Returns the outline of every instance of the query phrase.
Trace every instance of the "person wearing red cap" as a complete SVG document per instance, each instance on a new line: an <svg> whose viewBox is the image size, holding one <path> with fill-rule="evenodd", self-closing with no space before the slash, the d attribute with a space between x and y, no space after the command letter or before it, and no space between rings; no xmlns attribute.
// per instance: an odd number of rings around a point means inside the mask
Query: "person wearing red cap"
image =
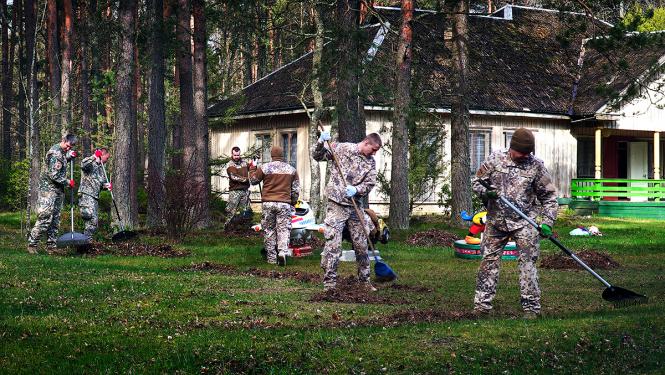
<svg viewBox="0 0 665 375"><path fill-rule="evenodd" d="M493 152L480 166L473 181L473 191L487 200L487 224L481 244L482 259L477 276L477 283L474 301L476 314L485 314L491 311L498 281L500 262L504 247L511 238L515 241L519 252L518 268L520 273L519 280L522 307L525 313L525 318L533 318L539 316L541 308L536 262L539 256L539 234L547 237L552 234L552 226L556 218L558 206L556 199L556 190L551 177L542 160L534 156L535 146L535 137L529 129L519 128L513 134L510 144L510 148ZM499 195L510 201L533 220L539 215L542 219L539 232L516 213L497 199ZM486 189L479 181L490 183L493 189Z"/></svg>
<svg viewBox="0 0 665 375"><path fill-rule="evenodd" d="M81 216L85 225L84 234L91 240L98 227L98 200L101 189L104 188L110 191L112 187L111 183L106 181L106 177L102 165L108 161L110 154L106 148L98 148L94 154L82 160L81 167L81 184L79 190L79 204Z"/></svg>

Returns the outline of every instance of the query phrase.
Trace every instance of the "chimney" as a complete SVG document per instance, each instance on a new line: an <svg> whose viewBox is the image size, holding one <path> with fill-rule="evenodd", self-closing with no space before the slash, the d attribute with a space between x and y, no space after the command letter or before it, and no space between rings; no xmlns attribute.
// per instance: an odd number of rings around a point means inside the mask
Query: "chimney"
<svg viewBox="0 0 665 375"><path fill-rule="evenodd" d="M511 4L507 4L504 8L503 15L504 15L504 19L509 20L513 20L512 6Z"/></svg>

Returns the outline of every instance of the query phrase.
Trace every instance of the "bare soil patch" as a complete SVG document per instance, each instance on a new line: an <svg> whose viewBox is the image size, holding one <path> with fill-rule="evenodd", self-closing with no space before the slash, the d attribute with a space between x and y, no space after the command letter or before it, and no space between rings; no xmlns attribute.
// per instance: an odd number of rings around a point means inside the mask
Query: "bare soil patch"
<svg viewBox="0 0 665 375"><path fill-rule="evenodd" d="M584 250L575 254L590 267L594 269L616 269L622 267L619 263L612 259L608 254L591 250ZM541 261L540 268L556 269L562 269L581 270L584 268L566 254L562 253L544 256Z"/></svg>
<svg viewBox="0 0 665 375"><path fill-rule="evenodd" d="M418 246L436 246L449 247L453 245L454 241L458 240L459 236L455 234L442 230L438 229L429 229L429 230L413 233L406 241L407 244Z"/></svg>
<svg viewBox="0 0 665 375"><path fill-rule="evenodd" d="M233 266L210 262L202 262L183 267L177 268L178 271L199 271L224 274L224 275L239 276L251 276L275 279L293 279L302 282L320 282L322 277L318 274L316 274L298 271L282 271L254 268L250 268L249 270L245 271Z"/></svg>
<svg viewBox="0 0 665 375"><path fill-rule="evenodd" d="M368 288L364 283L359 282L356 277L349 277L338 280L336 288L314 294L309 301L316 302L358 303L373 304L385 304L392 305L409 303L406 299L401 296L392 294L388 295L376 291L372 292Z"/></svg>
<svg viewBox="0 0 665 375"><path fill-rule="evenodd" d="M94 242L85 246L81 246L77 248L77 253L88 256L112 255L121 256L153 256L165 258L185 257L190 255L191 252L174 248L170 245L166 244L152 245L129 241L124 243L110 243ZM63 251L61 255L67 255Z"/></svg>

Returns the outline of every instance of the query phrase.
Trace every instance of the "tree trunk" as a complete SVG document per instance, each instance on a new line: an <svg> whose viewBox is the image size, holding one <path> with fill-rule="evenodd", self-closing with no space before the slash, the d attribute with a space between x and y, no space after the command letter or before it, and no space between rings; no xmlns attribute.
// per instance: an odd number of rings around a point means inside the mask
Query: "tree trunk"
<svg viewBox="0 0 665 375"><path fill-rule="evenodd" d="M85 155L93 151L91 117L92 115L91 111L90 94L91 92L89 80L90 74L88 61L89 57L88 38L88 30L90 30L88 19L88 10L83 3L80 3L78 11L79 35L79 61L80 77L79 81L81 94L81 116L82 134L81 138L82 142L82 149Z"/></svg>
<svg viewBox="0 0 665 375"><path fill-rule="evenodd" d="M72 132L74 128L72 122L72 110L70 105L70 101L72 68L72 61L73 15L72 0L63 0L64 12L63 27L62 32L63 34L62 43L61 94L61 120L63 128L63 133Z"/></svg>
<svg viewBox="0 0 665 375"><path fill-rule="evenodd" d="M207 81L206 68L207 64L206 55L206 44L207 40L206 27L206 20L204 10L204 0L193 0L194 34L194 68L193 72L194 94L194 106L196 130L196 137L195 141L196 153L196 181L202 188L202 193L199 197L200 202L196 205L201 209L200 216L201 220L198 226L205 227L210 225L209 203L210 181L210 177L208 171L208 160L209 152L208 147L209 133L206 109L207 109Z"/></svg>
<svg viewBox="0 0 665 375"><path fill-rule="evenodd" d="M132 166L135 162L135 155L131 152L135 149L132 143L136 142L136 138L132 131L136 126L130 122L135 118L131 112L135 106L133 102L132 85L134 68L134 9L136 2L129 0L121 0L118 12L120 28L120 51L118 64L117 85L117 124L114 128L114 170L115 174L114 187L114 193L122 221L127 227L132 228L137 225L137 207L132 206L131 188L132 180L136 178L132 173Z"/></svg>
<svg viewBox="0 0 665 375"><path fill-rule="evenodd" d="M325 31L322 14L322 10L320 6L315 4L313 8L316 30L315 43L313 53L312 77L311 87L314 104L314 111L310 117L309 136L309 150L313 149L318 141L317 133L319 123L324 114L325 110L323 104L323 95L320 86L320 77L322 70L322 61ZM316 216L317 223L323 219L323 203L321 199L321 176L319 163L312 159L310 161L310 174L311 178L310 191L310 205Z"/></svg>
<svg viewBox="0 0 665 375"><path fill-rule="evenodd" d="M28 216L30 213L30 208L36 207L38 199L39 176L41 168L41 158L39 154L40 148L40 131L38 123L39 113L39 97L37 87L37 66L36 39L37 5L35 0L25 0L25 11L26 55L29 66L27 79L28 85L28 130L29 134L28 151L30 166L28 209Z"/></svg>
<svg viewBox="0 0 665 375"><path fill-rule="evenodd" d="M176 35L178 43L177 54L177 60L179 80L180 120L180 126L182 130L183 140L183 170L187 173L192 173L193 160L196 156L195 140L196 136L196 128L193 107L192 59L191 51L190 0L178 0L178 7L177 11L178 21L178 27Z"/></svg>
<svg viewBox="0 0 665 375"><path fill-rule="evenodd" d="M337 64L337 102L336 106L339 130L339 142L359 142L366 136L366 126L364 116L363 102L359 94L359 88L361 68L361 34L359 30L359 18L360 0L337 0L337 6L336 10L339 42L337 49L340 53L340 60Z"/></svg>
<svg viewBox="0 0 665 375"><path fill-rule="evenodd" d="M469 142L469 129L470 119L468 101L468 59L469 55L468 46L468 20L469 4L468 0L458 0L453 6L452 26L453 44L453 82L454 88L451 105L451 191L452 195L451 212L451 222L459 227L467 225L458 214L462 211L470 212L472 208L471 195L471 180Z"/></svg>
<svg viewBox="0 0 665 375"><path fill-rule="evenodd" d="M411 86L412 36L412 23L414 5L412 0L402 0L402 25L398 44L396 61L397 71L392 132L392 149L389 218L391 228L400 229L408 229L410 216L409 181L408 175L409 167L409 149L408 128L409 114L411 99L410 90Z"/></svg>
<svg viewBox="0 0 665 375"><path fill-rule="evenodd" d="M23 1L16 0L14 4L17 21L13 28L13 32L14 44L18 46L18 65L19 63L18 97L17 107L18 113L18 120L16 126L16 131L15 154L19 160L24 160L26 152L26 126L27 122L26 107L28 83L26 79L28 76L28 67L25 47L24 16L24 6Z"/></svg>
<svg viewBox="0 0 665 375"><path fill-rule="evenodd" d="M9 32L9 27L8 23L10 18L8 12L6 0L0 0L0 4L2 12L2 66L2 157L5 162L10 162L12 153L11 150L11 125L12 111L11 113L13 95L12 84L13 75L12 72L12 62L13 58L10 55L13 49L10 45Z"/></svg>
<svg viewBox="0 0 665 375"><path fill-rule="evenodd" d="M148 133L148 180L147 189L149 198L148 202L147 223L149 227L160 227L164 224L163 220L164 216L162 210L166 195L165 188L165 165L166 135L167 137L165 118L165 96L164 77L165 73L164 48L164 41L163 0L152 0L153 21L152 25L151 52L152 69L151 73Z"/></svg>
<svg viewBox="0 0 665 375"><path fill-rule="evenodd" d="M55 129L59 129L62 134L63 128L61 121L61 70L59 54L60 52L58 26L58 12L56 0L48 0L47 5L48 16L47 21L47 56L49 68L49 74L50 96L52 103L51 122Z"/></svg>

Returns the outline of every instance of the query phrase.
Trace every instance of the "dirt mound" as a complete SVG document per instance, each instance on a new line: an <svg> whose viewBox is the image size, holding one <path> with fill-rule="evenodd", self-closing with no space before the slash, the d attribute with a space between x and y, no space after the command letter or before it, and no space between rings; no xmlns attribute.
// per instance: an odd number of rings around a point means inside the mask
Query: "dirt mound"
<svg viewBox="0 0 665 375"><path fill-rule="evenodd" d="M110 255L123 256L153 256L165 258L184 257L191 255L189 251L175 249L170 245L166 244L154 245L144 244L135 242L115 243L110 243L92 242L91 244L77 248L78 253L88 256Z"/></svg>
<svg viewBox="0 0 665 375"><path fill-rule="evenodd" d="M615 269L621 267L619 263L614 260L607 254L598 252L591 250L584 250L575 254L590 267L594 269ZM569 256L560 252L559 254L549 255L542 258L540 266L542 268L555 269L584 269Z"/></svg>
<svg viewBox="0 0 665 375"><path fill-rule="evenodd" d="M348 277L337 282L337 288L316 294L311 297L310 301L315 302L327 302L350 303L377 304L387 304L391 305L408 303L404 298L392 295L385 295L376 291L372 292L362 283L358 282L357 278L353 277Z"/></svg>
<svg viewBox="0 0 665 375"><path fill-rule="evenodd" d="M302 282L321 282L321 275L297 271L280 271L265 269L251 268L246 271L241 270L236 267L212 262L201 262L203 263L192 264L188 266L177 268L178 271L199 271L217 273L235 276L251 276L275 279L293 279Z"/></svg>
<svg viewBox="0 0 665 375"><path fill-rule="evenodd" d="M390 289L407 292L424 293L429 293L433 292L433 289L421 286L408 285L402 284L391 284L389 287Z"/></svg>
<svg viewBox="0 0 665 375"><path fill-rule="evenodd" d="M437 246L450 247L459 237L458 235L441 230L437 229L429 229L429 230L413 233L406 241L407 244L418 246Z"/></svg>

